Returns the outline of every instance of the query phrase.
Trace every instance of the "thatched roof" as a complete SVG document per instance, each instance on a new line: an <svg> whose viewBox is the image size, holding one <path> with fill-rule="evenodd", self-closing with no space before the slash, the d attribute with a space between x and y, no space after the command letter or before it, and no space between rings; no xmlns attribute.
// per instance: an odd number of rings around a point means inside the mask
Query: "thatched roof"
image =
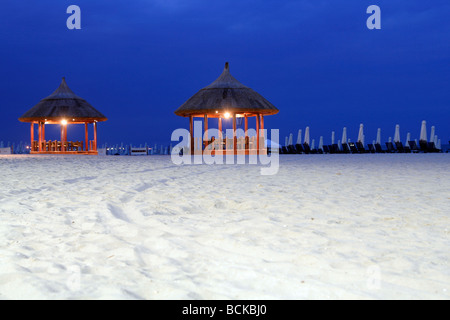
<svg viewBox="0 0 450 320"><path fill-rule="evenodd" d="M217 111L220 113L224 112L237 113L258 113L268 115L279 113L279 110L262 96L250 88L242 84L231 75L229 71L228 61L221 75L210 85L202 89L194 95L175 111L175 114L181 116L188 116L194 114L204 114L206 113L213 114Z"/></svg>
<svg viewBox="0 0 450 320"><path fill-rule="evenodd" d="M67 85L64 77L59 87L49 96L43 99L36 105L24 114L24 115L18 119L23 122L42 121L46 120L51 121L58 121L62 119L70 120L75 119L80 122L89 121L104 121L108 120L105 116L93 107L85 100L75 95Z"/></svg>

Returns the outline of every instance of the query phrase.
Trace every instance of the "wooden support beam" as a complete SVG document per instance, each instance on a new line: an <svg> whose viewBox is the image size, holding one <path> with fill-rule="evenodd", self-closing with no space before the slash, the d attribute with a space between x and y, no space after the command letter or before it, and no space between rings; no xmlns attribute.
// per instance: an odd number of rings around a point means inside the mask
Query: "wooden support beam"
<svg viewBox="0 0 450 320"><path fill-rule="evenodd" d="M191 155L194 155L194 140L193 123L193 117L191 114L189 118L190 120L190 151Z"/></svg>
<svg viewBox="0 0 450 320"><path fill-rule="evenodd" d="M249 145L248 128L248 117L246 113L244 116L244 122L245 138L245 149L247 150L249 149Z"/></svg>
<svg viewBox="0 0 450 320"><path fill-rule="evenodd" d="M262 132L261 131L261 136L265 137L264 136L264 116L262 113L260 116L260 129ZM265 149L265 141L263 138L263 145L259 147L261 147L261 149ZM258 137L260 136L258 133ZM259 141L258 146L260 143Z"/></svg>
<svg viewBox="0 0 450 320"><path fill-rule="evenodd" d="M222 150L223 148L223 142L222 142L224 138L223 134L222 133L222 119L220 116L218 119L218 124L219 138L218 136L219 140L219 150Z"/></svg>
<svg viewBox="0 0 450 320"><path fill-rule="evenodd" d="M45 138L45 122L43 122L42 125L42 140L44 143L46 139Z"/></svg>
<svg viewBox="0 0 450 320"><path fill-rule="evenodd" d="M37 150L33 150L34 136L34 122L31 122L31 126L30 130L31 138L30 150L32 151L36 151Z"/></svg>
<svg viewBox="0 0 450 320"><path fill-rule="evenodd" d="M260 127L259 114L257 114L256 117L256 138L257 142L256 144L257 154L259 154L259 141L260 143L259 131Z"/></svg>
<svg viewBox="0 0 450 320"><path fill-rule="evenodd" d="M233 149L235 153L237 149L237 143L236 126L236 113L234 113L233 116Z"/></svg>
<svg viewBox="0 0 450 320"><path fill-rule="evenodd" d="M39 143L38 147L38 151L42 151L42 123L40 122L38 122L38 139Z"/></svg>
<svg viewBox="0 0 450 320"><path fill-rule="evenodd" d="M67 151L67 124L63 124L62 126L63 134L62 147L62 151Z"/></svg>
<svg viewBox="0 0 450 320"><path fill-rule="evenodd" d="M88 124L89 123L85 122L85 151L89 151L89 147L88 132Z"/></svg>
<svg viewBox="0 0 450 320"><path fill-rule="evenodd" d="M208 135L207 131L208 133L208 116L206 113L204 116L204 129L205 133L204 135L206 140L204 141L203 146L204 144L204 148L205 150L208 143L209 139ZM202 140L203 142L203 138L202 136Z"/></svg>
<svg viewBox="0 0 450 320"><path fill-rule="evenodd" d="M61 152L64 151L64 126L63 124L59 125L62 127L60 128L61 134L61 139L60 137L61 145L61 150L60 150Z"/></svg>
<svg viewBox="0 0 450 320"><path fill-rule="evenodd" d="M93 150L96 151L97 151L97 122L94 121L93 125L94 127L94 143Z"/></svg>

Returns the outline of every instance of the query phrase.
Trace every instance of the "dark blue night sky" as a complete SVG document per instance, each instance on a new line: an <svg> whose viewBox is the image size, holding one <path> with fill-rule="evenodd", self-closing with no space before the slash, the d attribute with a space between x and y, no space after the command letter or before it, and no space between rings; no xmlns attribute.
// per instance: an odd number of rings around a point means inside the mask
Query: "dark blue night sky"
<svg viewBox="0 0 450 320"><path fill-rule="evenodd" d="M188 126L188 120L174 115L174 111L197 91L214 81L222 72L225 62L229 61L231 74L244 84L259 92L279 109L281 113L265 118L265 128L279 128L281 141L288 135L309 126L312 138L318 139L321 134L328 144L332 131L336 131L336 139L340 139L343 126L347 127L349 138L356 140L360 123L364 124L367 143L375 139L377 128L382 128L382 141L394 136L395 125L400 124L402 142L410 131L413 139L419 137L421 121L426 119L429 132L432 124L444 144L450 140L450 2L446 0L373 1L349 0L334 1L240 0L138 0L102 1L84 0L58 1L2 0L0 14L0 60L1 72L0 99L0 141L29 141L29 125L17 121L21 115L57 88L64 75L70 88L107 116L110 120L99 125L99 143L169 143L173 129ZM66 8L73 3L81 8L81 30L68 30ZM366 8L373 3L381 8L381 30L368 30Z"/></svg>

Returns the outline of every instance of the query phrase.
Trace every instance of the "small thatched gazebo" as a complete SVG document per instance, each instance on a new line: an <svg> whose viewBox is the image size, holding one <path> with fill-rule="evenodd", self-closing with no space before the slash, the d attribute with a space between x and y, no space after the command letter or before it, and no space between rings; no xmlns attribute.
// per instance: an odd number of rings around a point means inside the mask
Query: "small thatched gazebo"
<svg viewBox="0 0 450 320"><path fill-rule="evenodd" d="M176 115L190 118L190 153L194 154L196 150L200 151L208 147L215 154L225 153L240 154L258 154L266 152L262 139L263 135L261 130L264 130L264 116L277 114L279 110L262 96L250 88L242 84L231 75L229 71L228 61L221 75L213 83L199 91L189 99L175 111ZM194 145L193 124L194 117L200 117L204 119L204 130L208 131L208 118L218 118L218 128L219 136L210 140L207 135L203 142L200 150ZM223 136L222 131L222 119L228 119L232 117L233 125L233 138L230 144ZM238 144L238 139L236 134L237 118L243 118L245 129L244 128L245 135ZM256 117L256 137L249 138L248 133L248 117Z"/></svg>
<svg viewBox="0 0 450 320"><path fill-rule="evenodd" d="M97 147L97 123L108 119L93 107L85 100L74 94L66 84L64 77L59 87L49 96L43 99L36 105L18 119L22 122L27 122L31 123L31 148L30 153L35 154L98 154ZM67 128L69 124L85 124L85 141L67 141ZM61 137L60 141L46 141L45 136L45 126L48 124L55 124L61 126ZM93 125L93 129L94 135L93 140L89 140L88 127L89 123ZM38 124L38 138L36 141L34 124Z"/></svg>

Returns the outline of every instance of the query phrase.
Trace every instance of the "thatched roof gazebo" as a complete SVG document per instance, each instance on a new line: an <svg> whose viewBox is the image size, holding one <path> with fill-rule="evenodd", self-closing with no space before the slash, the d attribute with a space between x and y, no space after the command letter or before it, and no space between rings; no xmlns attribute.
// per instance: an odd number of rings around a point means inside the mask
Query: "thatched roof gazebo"
<svg viewBox="0 0 450 320"><path fill-rule="evenodd" d="M264 125L264 116L277 114L279 111L276 107L255 91L241 83L230 74L228 61L221 75L212 83L199 91L189 99L175 111L176 115L190 118L190 131L191 141L190 150L193 155L195 149L193 131L193 121L194 117L200 117L204 118L204 130L208 131L208 118L218 118L218 131L220 136L222 132L222 119L233 118L233 143L229 145L220 137L210 141L208 135L202 145L202 149L209 146L217 154L225 149L224 153L231 149L234 154L241 153L248 154L255 153L257 154L262 152L264 148L264 143L260 144ZM240 147L238 149L236 130L236 122L237 118L243 118L245 122L245 136ZM256 117L256 136L253 142L249 140L248 131L248 117Z"/></svg>
<svg viewBox="0 0 450 320"><path fill-rule="evenodd" d="M108 120L105 116L93 107L85 100L77 96L67 85L64 77L59 87L49 96L43 99L36 105L18 119L22 122L27 122L31 123L31 154L98 154L97 147L97 123ZM77 141L73 142L67 140L67 127L71 124L85 124L85 141ZM45 125L54 124L61 126L61 141L46 141L45 136ZM93 129L94 135L93 140L89 141L88 125L93 124ZM34 124L38 124L38 138L36 141Z"/></svg>

